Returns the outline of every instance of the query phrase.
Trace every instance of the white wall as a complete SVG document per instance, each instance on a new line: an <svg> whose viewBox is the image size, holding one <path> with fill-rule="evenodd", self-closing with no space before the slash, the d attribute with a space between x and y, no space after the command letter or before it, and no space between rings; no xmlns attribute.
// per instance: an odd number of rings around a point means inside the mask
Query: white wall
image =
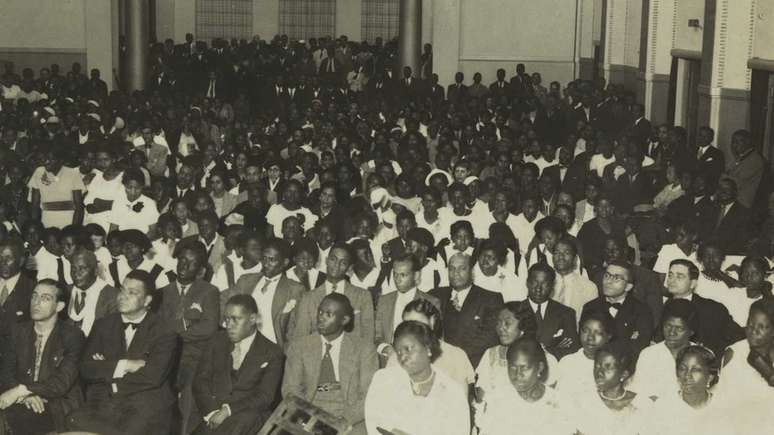
<svg viewBox="0 0 774 435"><path fill-rule="evenodd" d="M74 50L85 51L86 43L84 4L85 0L0 0L0 48L16 48Z"/></svg>

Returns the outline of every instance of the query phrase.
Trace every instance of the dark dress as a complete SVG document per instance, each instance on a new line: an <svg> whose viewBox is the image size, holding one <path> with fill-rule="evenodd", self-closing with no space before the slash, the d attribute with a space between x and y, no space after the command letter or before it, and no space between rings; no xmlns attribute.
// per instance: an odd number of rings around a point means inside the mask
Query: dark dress
<svg viewBox="0 0 774 435"><path fill-rule="evenodd" d="M584 224L578 234L578 239L582 247L582 252L584 264L592 274L601 268L603 262L604 256L605 239L612 236L622 240L626 240L625 227L623 222L613 219L612 222L612 232L609 234L602 230L596 217Z"/></svg>

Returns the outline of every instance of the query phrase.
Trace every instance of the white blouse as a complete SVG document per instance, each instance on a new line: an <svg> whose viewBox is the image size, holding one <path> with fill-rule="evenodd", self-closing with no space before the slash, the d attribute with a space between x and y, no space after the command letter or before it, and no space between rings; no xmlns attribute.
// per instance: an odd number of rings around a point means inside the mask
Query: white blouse
<svg viewBox="0 0 774 435"><path fill-rule="evenodd" d="M467 398L467 391L440 371L436 371L431 392L425 397L414 395L411 389L410 378L403 368L397 366L380 369L374 375L365 400L365 419L368 435L380 435L379 428L389 431L396 429L412 435L470 435L470 414Z"/></svg>
<svg viewBox="0 0 774 435"><path fill-rule="evenodd" d="M676 374L676 362L671 352L663 341L646 347L640 354L637 364L637 370L630 382L630 390L647 397L655 396L660 398L675 395L679 390Z"/></svg>
<svg viewBox="0 0 774 435"><path fill-rule="evenodd" d="M544 396L534 402L526 402L510 384L508 388L501 388L492 394L492 400L488 401L485 409L476 415L476 423L480 430L480 435L507 435L520 434L541 435L570 434L574 433L567 414L568 408L563 407L556 390L546 386Z"/></svg>
<svg viewBox="0 0 774 435"><path fill-rule="evenodd" d="M587 358L583 352L582 348L574 353L563 357L558 366L560 381L557 385L557 389L562 393L564 397L573 398L597 391L596 385L593 373L594 367L594 360Z"/></svg>
<svg viewBox="0 0 774 435"><path fill-rule="evenodd" d="M512 385L508 373L507 361L506 356L507 347L500 345L489 348L485 352L476 369L476 387L481 388L484 393L483 402L489 402L495 390L503 388L511 388ZM553 355L546 353L546 358L548 366L548 376L545 382L546 386L553 386L558 383L561 376L560 364Z"/></svg>

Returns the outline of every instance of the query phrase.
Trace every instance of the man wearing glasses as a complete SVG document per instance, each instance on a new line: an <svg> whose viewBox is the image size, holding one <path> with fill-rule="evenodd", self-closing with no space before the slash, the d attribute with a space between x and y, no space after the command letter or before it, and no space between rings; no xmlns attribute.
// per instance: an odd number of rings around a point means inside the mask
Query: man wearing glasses
<svg viewBox="0 0 774 435"><path fill-rule="evenodd" d="M649 307L630 293L634 286L634 275L630 264L618 261L612 261L607 266L603 275L601 296L585 304L583 308L581 318L588 311L608 311L615 321L615 336L619 339L628 340L633 351L637 355L650 344L653 331L652 313Z"/></svg>

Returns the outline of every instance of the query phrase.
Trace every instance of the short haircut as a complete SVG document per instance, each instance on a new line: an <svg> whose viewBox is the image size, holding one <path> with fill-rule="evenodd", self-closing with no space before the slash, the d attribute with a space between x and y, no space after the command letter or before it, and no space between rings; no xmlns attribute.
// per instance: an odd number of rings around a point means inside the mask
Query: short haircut
<svg viewBox="0 0 774 435"><path fill-rule="evenodd" d="M505 303L502 307L500 311L506 310L510 312L518 322L518 327L524 333L522 334L535 338L537 331L537 323L534 311L533 311L529 302L525 300L523 301L513 301Z"/></svg>
<svg viewBox="0 0 774 435"><path fill-rule="evenodd" d="M627 282L634 284L635 278L633 270L633 266L629 263L624 261L614 260L608 263L608 266L613 266L622 268L626 270L627 278Z"/></svg>
<svg viewBox="0 0 774 435"><path fill-rule="evenodd" d="M176 246L174 250L174 259L181 255L183 251L192 251L196 257L200 267L205 267L208 262L208 256L207 249L203 243L197 239L182 239Z"/></svg>
<svg viewBox="0 0 774 435"><path fill-rule="evenodd" d="M128 168L123 172L122 179L122 184L126 184L131 181L135 181L141 185L145 185L145 179L144 175L141 170L134 168Z"/></svg>
<svg viewBox="0 0 774 435"><path fill-rule="evenodd" d="M341 305L344 312L344 315L349 317L349 322L343 326L346 332L350 332L354 329L355 312L351 302L348 297L342 294L338 293L331 293L324 297L321 304L327 300L331 300Z"/></svg>
<svg viewBox="0 0 774 435"><path fill-rule="evenodd" d="M405 253L393 259L392 265L394 269L396 264L401 263L403 264L408 263L411 265L411 269L413 272L417 272L421 271L421 265L418 259L414 255L407 253Z"/></svg>
<svg viewBox="0 0 774 435"><path fill-rule="evenodd" d="M675 259L670 262L670 270L672 266L683 266L687 268L689 273L690 280L698 280L699 276L699 270L695 263L689 260L680 258L682 259Z"/></svg>
<svg viewBox="0 0 774 435"><path fill-rule="evenodd" d="M764 298L755 301L751 306L749 312L750 318L753 312L757 312L766 315L768 318L770 323L774 324L774 300L768 298Z"/></svg>
<svg viewBox="0 0 774 435"><path fill-rule="evenodd" d="M461 230L465 230L473 236L474 234L473 228L471 222L464 220L458 220L451 225L450 229L450 233L452 235Z"/></svg>
<svg viewBox="0 0 774 435"><path fill-rule="evenodd" d="M249 294L237 294L228 299L226 306L241 306L244 310L250 314L258 314L258 309L257 304L254 298ZM270 319L267 320L270 321Z"/></svg>
<svg viewBox="0 0 774 435"><path fill-rule="evenodd" d="M630 376L634 373L634 354L628 340L624 339L617 339L609 342L602 346L598 351L596 355L597 359L604 352L610 354L617 361L618 365L621 370L627 370Z"/></svg>
<svg viewBox="0 0 774 435"><path fill-rule="evenodd" d="M145 291L145 296L153 296L156 291L156 287L154 279L149 272L139 269L134 269L126 275L125 279L131 279L136 280L141 282Z"/></svg>
<svg viewBox="0 0 774 435"><path fill-rule="evenodd" d="M315 241L310 238L305 237L298 240L293 244L292 249L292 253L293 257L294 257L302 253L307 253L311 256L316 264L319 259L319 249Z"/></svg>
<svg viewBox="0 0 774 435"><path fill-rule="evenodd" d="M715 376L710 386L714 385L718 380L720 362L713 351L703 345L697 344L691 344L680 350L677 355L676 360L676 367L679 367L686 357L690 355L696 356L708 369L709 373Z"/></svg>
<svg viewBox="0 0 774 435"><path fill-rule="evenodd" d="M84 231L90 236L95 236L106 237L106 232L104 228L100 225L95 223L91 223L84 226Z"/></svg>
<svg viewBox="0 0 774 435"><path fill-rule="evenodd" d="M396 223L401 221L404 220L408 220L415 224L416 222L415 214L409 210L402 210L396 217Z"/></svg>
<svg viewBox="0 0 774 435"><path fill-rule="evenodd" d="M219 219L216 213L212 210L206 210L197 214L196 219L197 224L202 221L207 220L215 224L216 230L218 225Z"/></svg>
<svg viewBox="0 0 774 435"><path fill-rule="evenodd" d="M64 286L56 280L50 278L46 278L37 282L36 287L43 285L54 287L56 291L56 302L66 302L66 294Z"/></svg>
<svg viewBox="0 0 774 435"><path fill-rule="evenodd" d="M441 354L441 346L438 338L429 326L423 323L416 321L404 321L399 324L395 331L393 343L395 343L404 336L412 335L418 342L423 344L430 352L430 361L434 363Z"/></svg>
<svg viewBox="0 0 774 435"><path fill-rule="evenodd" d="M438 339L442 338L442 329L441 314L438 308L433 303L426 299L420 298L421 299L416 299L407 304L403 311L403 315L410 312L415 312L426 316L434 325L433 332Z"/></svg>
<svg viewBox="0 0 774 435"><path fill-rule="evenodd" d="M24 256L25 249L24 246L24 241L20 237L16 236L10 236L0 240L0 249L9 248L13 251L15 255L19 256L20 258Z"/></svg>
<svg viewBox="0 0 774 435"><path fill-rule="evenodd" d="M585 322L593 320L600 323L607 334L614 340L616 331L615 320L609 312L605 310L595 309L590 309L588 310L584 310L581 315L579 325L579 332Z"/></svg>
<svg viewBox="0 0 774 435"><path fill-rule="evenodd" d="M670 299L664 306L661 318L661 329L668 318L677 318L682 320L691 331L696 334L700 328L698 314L693 303L687 300L681 299Z"/></svg>
<svg viewBox="0 0 774 435"><path fill-rule="evenodd" d="M350 245L344 242L335 242L331 247L329 251L329 253L331 253L336 249L344 250L348 255L351 261L354 261L355 255L354 251Z"/></svg>
<svg viewBox="0 0 774 435"><path fill-rule="evenodd" d="M564 228L565 226L562 221L558 218L554 216L548 216L539 220L535 225L535 233L539 235L543 231L549 231L555 234L560 234L564 233Z"/></svg>
<svg viewBox="0 0 774 435"><path fill-rule="evenodd" d="M263 245L263 250L272 249L276 250L280 256L284 259L289 259L291 254L291 248L289 244L286 240L278 238L273 237L266 240Z"/></svg>
<svg viewBox="0 0 774 435"><path fill-rule="evenodd" d="M535 273L542 272L548 276L550 281L555 282L556 278L556 273L554 269L550 266L542 262L538 262L531 266L528 271L528 277Z"/></svg>
<svg viewBox="0 0 774 435"><path fill-rule="evenodd" d="M539 376L539 380L544 382L548 379L549 369L546 357L545 351L542 346L535 337L525 335L519 338L509 345L507 351L507 359L509 363L513 361L518 353L524 353L533 364L539 363L543 363L543 369Z"/></svg>
<svg viewBox="0 0 774 435"><path fill-rule="evenodd" d="M83 247L78 247L72 256L71 262L77 258L81 256L90 267L94 267L96 268L98 264L98 260L94 252L90 250Z"/></svg>

